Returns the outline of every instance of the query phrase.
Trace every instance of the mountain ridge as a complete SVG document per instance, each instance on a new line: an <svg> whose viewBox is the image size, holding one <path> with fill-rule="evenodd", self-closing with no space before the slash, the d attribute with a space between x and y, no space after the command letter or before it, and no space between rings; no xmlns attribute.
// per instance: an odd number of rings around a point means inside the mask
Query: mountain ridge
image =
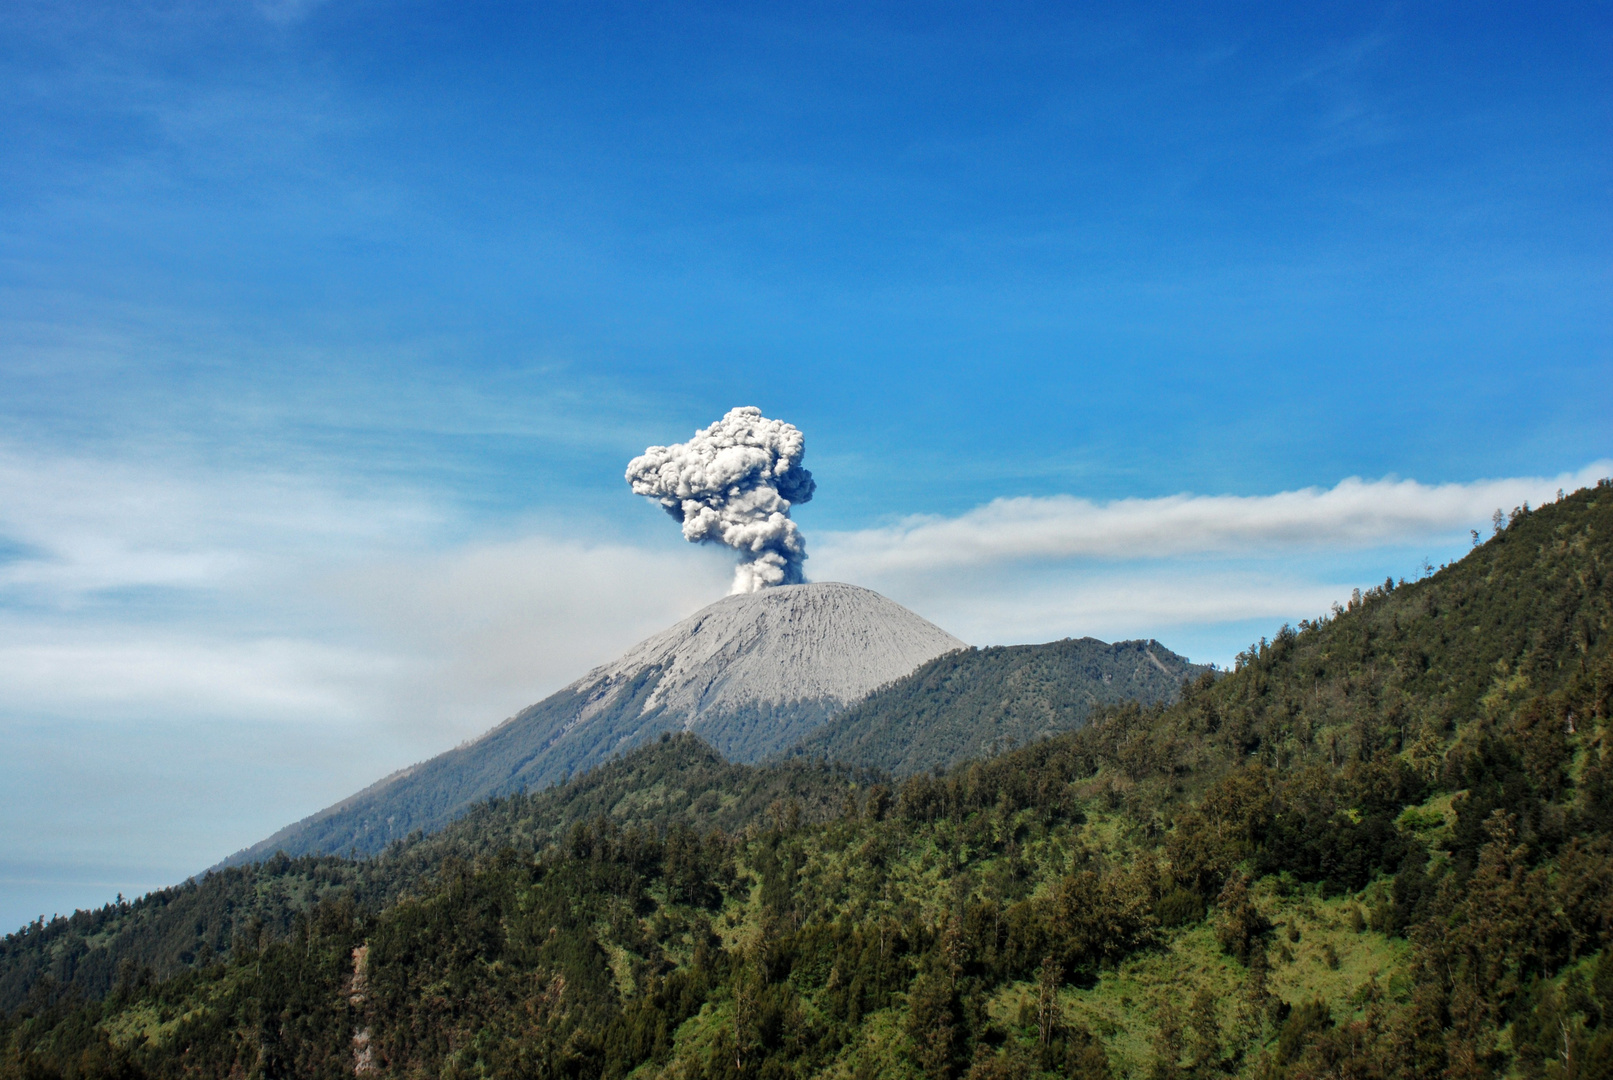
<svg viewBox="0 0 1613 1080"><path fill-rule="evenodd" d="M601 763L668 730L693 731L734 762L754 762L785 749L840 710L932 658L967 646L944 630L869 589L833 582L785 586L725 597L649 638L466 744L399 771L229 857L220 866L236 865L273 854L374 853L417 830L432 832L478 801L514 792L543 787Z"/></svg>
<svg viewBox="0 0 1613 1080"><path fill-rule="evenodd" d="M1151 639L1107 643L1086 636L1042 644L972 648L940 656L832 718L783 756L819 757L853 766L882 768L900 776L951 766L1080 727L1094 709L1128 700L1147 705L1174 701L1183 683L1213 670L1209 666L1194 664Z"/></svg>

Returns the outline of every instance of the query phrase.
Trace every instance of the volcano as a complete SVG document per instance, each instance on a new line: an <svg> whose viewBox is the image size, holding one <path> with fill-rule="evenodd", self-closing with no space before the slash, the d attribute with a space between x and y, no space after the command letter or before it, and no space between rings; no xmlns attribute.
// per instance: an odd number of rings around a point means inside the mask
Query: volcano
<svg viewBox="0 0 1613 1080"><path fill-rule="evenodd" d="M933 624L873 591L838 582L782 586L726 597L651 638L465 745L399 772L227 859L226 865L256 861L271 854L373 853L417 830L434 832L477 801L556 782L670 730L693 731L731 760L749 763L790 747L842 710L936 657L968 646Z"/></svg>

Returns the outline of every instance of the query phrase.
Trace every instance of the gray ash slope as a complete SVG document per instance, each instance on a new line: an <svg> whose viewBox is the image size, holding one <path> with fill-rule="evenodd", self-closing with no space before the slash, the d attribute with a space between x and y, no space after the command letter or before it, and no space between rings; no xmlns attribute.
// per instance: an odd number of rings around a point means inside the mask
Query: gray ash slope
<svg viewBox="0 0 1613 1080"><path fill-rule="evenodd" d="M274 854L374 853L417 830L435 832L479 800L548 785L596 765L667 730L691 730L732 761L753 762L786 749L845 708L935 658L967 645L897 604L869 590L836 582L777 587L725 598L651 638L471 742L399 773L228 858L224 865L248 863Z"/></svg>
<svg viewBox="0 0 1613 1080"><path fill-rule="evenodd" d="M970 649L937 657L811 732L791 755L823 758L849 765L884 769L900 776L951 766L1082 726L1094 709L1130 701L1146 705L1174 701L1184 681L1202 677L1213 669L1194 664L1151 639L1106 643L1090 637L1041 644Z"/></svg>

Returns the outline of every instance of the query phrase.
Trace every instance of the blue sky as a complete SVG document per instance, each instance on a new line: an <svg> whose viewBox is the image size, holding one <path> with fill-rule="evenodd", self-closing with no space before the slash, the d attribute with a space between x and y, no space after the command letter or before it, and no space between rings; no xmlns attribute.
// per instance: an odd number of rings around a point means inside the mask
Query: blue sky
<svg viewBox="0 0 1613 1080"><path fill-rule="evenodd" d="M0 7L0 731L11 751L0 764L0 925L171 882L394 769L466 738L724 591L728 560L690 547L621 481L626 459L750 403L805 430L819 494L798 512L816 574L868 583L975 643L1143 635L1222 664L1251 640L1366 585L1457 557L1493 510L1613 471L1610 225L1612 20L1605 5L1134 5L1122 12L1062 5L660 5L325 2L17 3Z"/></svg>

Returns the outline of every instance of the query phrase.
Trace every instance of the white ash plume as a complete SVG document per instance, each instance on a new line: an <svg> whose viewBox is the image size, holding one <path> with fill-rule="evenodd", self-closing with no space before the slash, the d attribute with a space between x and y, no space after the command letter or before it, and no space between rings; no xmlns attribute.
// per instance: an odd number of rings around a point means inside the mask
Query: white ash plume
<svg viewBox="0 0 1613 1080"><path fill-rule="evenodd" d="M757 407L738 407L681 445L653 446L631 461L625 474L635 493L657 500L670 515L681 522L684 539L696 543L721 543L742 553L731 593L748 593L771 586L804 583L805 539L789 515L793 505L809 501L816 487L812 475L800 465L805 449L803 432L787 422L765 418Z"/></svg>

